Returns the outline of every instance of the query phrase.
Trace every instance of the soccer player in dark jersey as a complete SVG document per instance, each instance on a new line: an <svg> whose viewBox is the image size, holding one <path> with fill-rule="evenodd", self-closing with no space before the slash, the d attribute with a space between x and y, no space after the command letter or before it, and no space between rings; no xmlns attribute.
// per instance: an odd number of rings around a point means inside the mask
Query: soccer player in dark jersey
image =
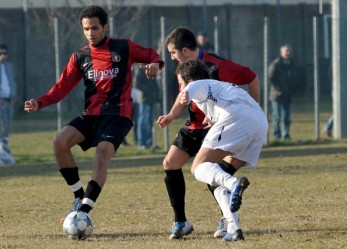
<svg viewBox="0 0 347 249"><path fill-rule="evenodd" d="M195 103L191 103L188 107L189 117L184 127L180 129L163 162L163 166L166 173L165 181L170 201L174 211L175 221L169 239L177 239L193 231L192 224L186 219L185 210L185 183L182 168L189 158L194 157L200 148L201 144L211 125L209 121L202 112L198 108ZM249 94L259 103L260 97L260 93L259 80L257 76L250 68L220 57L214 54L209 53L198 48L195 35L192 31L184 27L178 27L171 32L166 38L165 45L171 55L171 59L180 62L184 62L191 59L199 60L207 65L210 69L212 74L212 78L222 81L229 82L239 85L247 85ZM187 107L179 103L179 96L168 114L158 117L157 124L163 128L170 123ZM239 161L231 157L226 157L220 164L225 171L232 175L242 166ZM219 221L214 237L218 238L223 237L227 230L227 223L223 215ZM209 186L210 191L214 193L215 187Z"/></svg>
<svg viewBox="0 0 347 249"><path fill-rule="evenodd" d="M154 49L143 47L128 39L117 39L111 38L106 35L108 28L108 14L103 8L96 6L89 6L80 13L79 20L85 36L90 43L72 54L59 80L47 93L36 99L31 99L24 102L24 110L28 112L35 112L49 105L59 102L83 79L85 87L84 112L70 122L57 133L53 140L54 153L62 175L74 194L74 200L70 211L83 211L88 213L93 207L106 181L107 169L111 159L132 127L131 70L133 63L145 63L144 69L148 78L155 78L159 69L163 67L164 63ZM84 192L78 171L78 167L71 152L71 148L77 144L85 151L92 147L97 147L92 165L93 169L92 176Z"/></svg>

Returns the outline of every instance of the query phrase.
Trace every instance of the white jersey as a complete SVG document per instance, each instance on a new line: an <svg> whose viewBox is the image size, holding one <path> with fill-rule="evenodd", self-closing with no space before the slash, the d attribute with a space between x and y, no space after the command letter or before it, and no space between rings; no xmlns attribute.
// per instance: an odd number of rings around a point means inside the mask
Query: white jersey
<svg viewBox="0 0 347 249"><path fill-rule="evenodd" d="M254 106L260 107L258 103L244 90L236 85L227 82L223 82L211 79L205 79L192 82L187 85L182 92L189 92L189 100L195 102L200 110L202 110L207 117L214 123L217 122L221 115L223 115L228 110L231 105L240 104L246 104Z"/></svg>
<svg viewBox="0 0 347 249"><path fill-rule="evenodd" d="M243 89L233 84L207 79L192 82L186 86L182 92L188 92L189 96L189 100L195 102L197 105L214 124L210 129L204 139L202 147L213 149L219 149L230 152L231 156L240 160L246 162L245 167L255 167L268 129L268 123L265 114L256 101Z"/></svg>

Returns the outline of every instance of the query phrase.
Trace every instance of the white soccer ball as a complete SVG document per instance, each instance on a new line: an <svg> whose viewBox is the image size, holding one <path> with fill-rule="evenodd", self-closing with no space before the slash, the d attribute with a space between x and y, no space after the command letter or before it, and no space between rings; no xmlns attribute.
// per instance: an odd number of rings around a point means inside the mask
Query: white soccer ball
<svg viewBox="0 0 347 249"><path fill-rule="evenodd" d="M73 211L67 215L64 221L63 226L64 234L68 237L74 240L83 240L87 238L92 234L93 228L93 221L89 214L86 213L81 211Z"/></svg>

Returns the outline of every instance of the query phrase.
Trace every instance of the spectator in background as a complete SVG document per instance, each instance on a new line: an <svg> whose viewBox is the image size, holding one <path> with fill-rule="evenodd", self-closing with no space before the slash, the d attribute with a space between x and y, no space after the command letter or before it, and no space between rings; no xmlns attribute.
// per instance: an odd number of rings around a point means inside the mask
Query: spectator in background
<svg viewBox="0 0 347 249"><path fill-rule="evenodd" d="M137 144L137 131L138 117L139 99L140 91L134 86L133 85L131 95L133 102L133 127L134 143ZM125 139L123 142L123 144L125 140L126 141Z"/></svg>
<svg viewBox="0 0 347 249"><path fill-rule="evenodd" d="M15 102L16 92L16 83L14 77L14 72L12 64L7 61L8 57L8 49L6 45L2 44L0 46L0 165L16 163L12 156L9 145L10 130L11 126L13 111L13 106Z"/></svg>
<svg viewBox="0 0 347 249"><path fill-rule="evenodd" d="M200 31L197 35L196 39L197 41L198 47L206 51L206 52L210 52L210 53L214 52L214 46L208 42L208 36L207 32L203 31Z"/></svg>
<svg viewBox="0 0 347 249"><path fill-rule="evenodd" d="M136 88L140 92L138 100L138 108L137 131L137 148L141 150L151 148L153 145L153 140L152 131L154 119L154 111L156 103L158 103L159 99L159 91L158 84L156 79L148 79L143 71L144 70L139 70L136 77L135 84Z"/></svg>
<svg viewBox="0 0 347 249"><path fill-rule="evenodd" d="M269 75L270 91L270 100L272 105L273 125L273 134L275 139L290 139L291 111L291 105L292 97L295 81L295 66L294 62L292 58L292 47L287 44L281 46L280 51L280 57L275 59L270 65L268 71ZM281 121L283 121L283 129L281 129Z"/></svg>
<svg viewBox="0 0 347 249"><path fill-rule="evenodd" d="M328 137L332 137L333 121L333 114L327 121L325 125L324 130L325 133Z"/></svg>

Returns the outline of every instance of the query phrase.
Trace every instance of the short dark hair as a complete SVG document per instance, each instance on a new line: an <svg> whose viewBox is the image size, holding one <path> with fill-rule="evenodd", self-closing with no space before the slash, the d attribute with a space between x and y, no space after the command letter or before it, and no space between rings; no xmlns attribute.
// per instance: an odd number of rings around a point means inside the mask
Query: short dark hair
<svg viewBox="0 0 347 249"><path fill-rule="evenodd" d="M7 45L3 44L1 44L0 46L0 50L1 49L8 51L8 49Z"/></svg>
<svg viewBox="0 0 347 249"><path fill-rule="evenodd" d="M176 49L180 51L185 47L191 50L195 50L197 47L196 37L192 31L185 27L179 27L170 32L165 41L165 46L167 46L171 43L174 44Z"/></svg>
<svg viewBox="0 0 347 249"><path fill-rule="evenodd" d="M209 70L207 66L201 62L196 60L187 60L189 61L182 62L178 64L176 71L176 75L180 74L185 83L188 84L190 80L191 81L199 80L204 79L208 79L210 78L209 74Z"/></svg>
<svg viewBox="0 0 347 249"><path fill-rule="evenodd" d="M108 23L108 14L103 8L98 6L92 5L93 6L89 6L82 10L79 16L80 23L82 26L82 19L87 18L93 18L95 17L99 19L100 20L100 24L103 26Z"/></svg>
<svg viewBox="0 0 347 249"><path fill-rule="evenodd" d="M209 34L205 31L200 31L196 34L199 36L202 36L207 37L208 35Z"/></svg>

